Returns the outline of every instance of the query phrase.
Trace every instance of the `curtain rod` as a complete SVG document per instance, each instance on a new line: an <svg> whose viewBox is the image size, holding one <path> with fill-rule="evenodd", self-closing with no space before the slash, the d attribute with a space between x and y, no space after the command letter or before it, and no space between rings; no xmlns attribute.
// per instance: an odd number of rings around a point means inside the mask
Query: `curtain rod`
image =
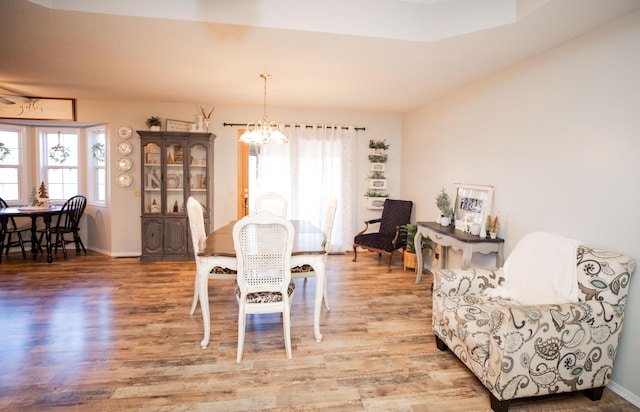
<svg viewBox="0 0 640 412"><path fill-rule="evenodd" d="M246 127L248 123L223 123L223 126L228 126L232 127L237 126L241 126ZM364 131L367 129L364 127L355 127L354 130L357 131ZM314 127L314 125L306 125L306 128L310 128ZM292 127L288 124L284 124L284 127ZM345 126L341 126L342 129L347 129L349 128ZM294 127L299 127L301 126L296 124ZM326 126L329 127L337 127L335 126Z"/></svg>

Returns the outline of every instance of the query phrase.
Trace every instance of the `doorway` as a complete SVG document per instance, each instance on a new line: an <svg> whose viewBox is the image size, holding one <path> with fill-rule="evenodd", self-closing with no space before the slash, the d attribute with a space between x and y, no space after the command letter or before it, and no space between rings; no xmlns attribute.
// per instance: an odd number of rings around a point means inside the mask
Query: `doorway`
<svg viewBox="0 0 640 412"><path fill-rule="evenodd" d="M238 196L237 203L237 216L238 220L250 214L249 207L250 203L249 192L250 187L249 182L250 144L245 142L240 141L240 138L244 132L244 129L240 129L238 132L237 146L238 144L238 162L237 160L238 168L238 188L237 192Z"/></svg>

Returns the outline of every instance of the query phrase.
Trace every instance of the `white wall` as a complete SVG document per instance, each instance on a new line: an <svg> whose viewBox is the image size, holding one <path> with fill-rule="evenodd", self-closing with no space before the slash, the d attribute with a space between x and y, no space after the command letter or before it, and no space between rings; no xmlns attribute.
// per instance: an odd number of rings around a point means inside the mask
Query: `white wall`
<svg viewBox="0 0 640 412"><path fill-rule="evenodd" d="M457 182L495 185L495 209L503 223L500 236L506 239L505 256L525 233L538 230L550 231L581 240L590 245L622 252L640 261L637 236L640 231L640 216L637 206L640 202L640 176L637 165L640 142L640 13L636 12L605 27L477 83L403 116L402 157L402 197L415 200L417 220L433 220L437 214L435 198L439 188L445 185L453 195L452 184ZM636 378L640 355L635 346L640 339L640 279L634 279L631 283L624 328L614 371L612 387L640 407L640 381ZM455 265L460 256L454 256L449 265ZM480 258L475 264L486 263Z"/></svg>
<svg viewBox="0 0 640 412"><path fill-rule="evenodd" d="M133 143L134 149L131 155L134 165L131 171L134 181L130 187L122 188L114 183L118 173L114 165L119 157L115 149L119 139L115 134L115 128L126 123L136 130L146 130L145 119L152 115L160 116L164 122L167 118L194 122L200 110L198 103L172 103L113 101L80 99L77 103L79 121L107 123L110 137L107 162L110 166L109 204L107 208L90 208L86 211L87 221L87 243L90 248L115 256L138 256L141 250L140 205L140 140L136 132L129 140ZM365 131L357 132L357 158L353 160L357 173L356 180L357 193L347 194L356 200L354 227L360 229L364 220L379 216L380 212L365 209L364 194L367 190L368 160L368 140L386 139L390 144L386 175L389 179L390 194L397 197L400 193L401 115L397 113L364 112L311 109L269 108L268 118L283 123L332 124L365 127ZM214 175L213 184L214 196L213 229L237 218L237 127L225 127L222 123L244 123L262 118L262 107L238 107L217 105L209 129L216 137L214 144Z"/></svg>

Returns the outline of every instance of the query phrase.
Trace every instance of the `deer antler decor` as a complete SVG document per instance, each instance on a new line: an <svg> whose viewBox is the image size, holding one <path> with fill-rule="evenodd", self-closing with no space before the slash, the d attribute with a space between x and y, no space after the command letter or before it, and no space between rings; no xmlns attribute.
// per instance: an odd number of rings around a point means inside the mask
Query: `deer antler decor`
<svg viewBox="0 0 640 412"><path fill-rule="evenodd" d="M209 121L211 116L215 109L215 105L212 107L208 114L205 114L205 111L202 105L200 107L202 115L204 116L204 120L205 120Z"/></svg>

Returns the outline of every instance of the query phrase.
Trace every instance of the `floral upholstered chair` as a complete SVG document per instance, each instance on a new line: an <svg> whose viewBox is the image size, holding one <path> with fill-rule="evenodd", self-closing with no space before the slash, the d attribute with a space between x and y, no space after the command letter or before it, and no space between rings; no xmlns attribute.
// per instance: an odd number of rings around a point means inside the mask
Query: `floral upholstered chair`
<svg viewBox="0 0 640 412"><path fill-rule="evenodd" d="M536 296L536 285L525 285L524 291L530 292L528 296L517 291L517 281L508 281L523 267L510 260L514 254L529 255L536 261L541 260L542 243L549 242L546 246L553 255L556 236L537 232L538 248L526 243L533 234L525 236L514 249L502 268L490 270L484 269L437 270L434 275L433 310L432 324L438 348L442 350L450 349L476 376L490 392L492 410L507 411L511 399L583 390L592 400L598 400L610 379L622 328L629 283L635 268L635 260L619 253L597 249L576 243L570 263L576 271L569 269L558 259L552 264L529 263L526 284L539 280L542 292L547 287L546 296ZM566 296L557 296L558 288L540 272L535 276L530 276L535 270L555 272L566 271L576 287Z"/></svg>

